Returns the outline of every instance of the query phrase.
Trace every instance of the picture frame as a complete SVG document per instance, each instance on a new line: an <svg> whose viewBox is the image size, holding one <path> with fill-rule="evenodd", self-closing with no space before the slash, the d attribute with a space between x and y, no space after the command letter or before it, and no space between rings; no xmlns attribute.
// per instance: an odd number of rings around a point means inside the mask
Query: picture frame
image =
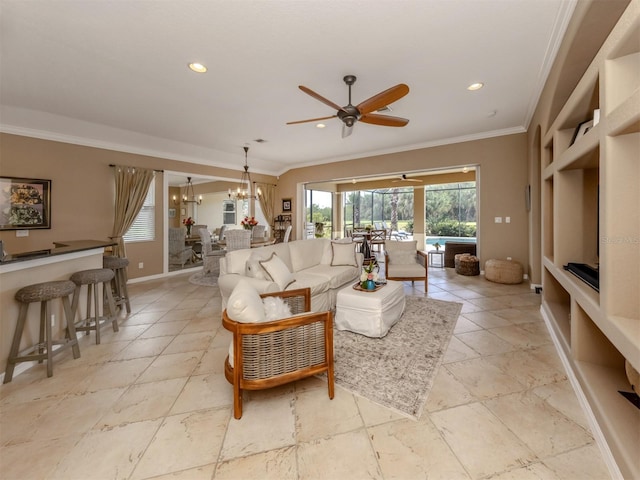
<svg viewBox="0 0 640 480"><path fill-rule="evenodd" d="M573 145L577 139L583 136L590 129L594 126L594 120L592 119L587 121L586 121L579 124L576 128L570 145Z"/></svg>
<svg viewBox="0 0 640 480"><path fill-rule="evenodd" d="M169 208L168 215L169 218L175 218L176 216L176 209L174 208Z"/></svg>
<svg viewBox="0 0 640 480"><path fill-rule="evenodd" d="M291 198L284 198L286 199L282 199L282 211L285 212L291 212L292 210Z"/></svg>
<svg viewBox="0 0 640 480"><path fill-rule="evenodd" d="M186 210L185 208L181 208L180 213L181 216L186 216Z"/></svg>
<svg viewBox="0 0 640 480"><path fill-rule="evenodd" d="M16 230L51 229L51 180L42 179L7 177L0 177L0 230Z"/></svg>

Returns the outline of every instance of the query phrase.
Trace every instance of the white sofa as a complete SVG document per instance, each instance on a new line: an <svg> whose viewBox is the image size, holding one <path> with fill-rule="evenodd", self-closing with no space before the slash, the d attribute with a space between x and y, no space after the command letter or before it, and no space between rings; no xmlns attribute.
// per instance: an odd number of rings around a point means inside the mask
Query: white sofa
<svg viewBox="0 0 640 480"><path fill-rule="evenodd" d="M358 280L362 267L363 255L356 252L355 243L335 242L322 238L316 238L282 243L260 248L238 250L229 252L220 261L220 274L218 282L222 297L222 309L226 308L228 298L239 281L248 277L260 294L309 287L311 291L311 310L316 312L334 309L338 290ZM276 272L275 279L266 270L273 259L273 253L279 258L278 263L282 260L288 272L282 267L282 274Z"/></svg>

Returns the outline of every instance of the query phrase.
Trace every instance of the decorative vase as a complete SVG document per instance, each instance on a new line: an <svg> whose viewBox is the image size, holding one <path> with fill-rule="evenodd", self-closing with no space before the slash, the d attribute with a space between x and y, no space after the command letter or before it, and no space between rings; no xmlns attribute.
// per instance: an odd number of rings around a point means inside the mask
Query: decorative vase
<svg viewBox="0 0 640 480"><path fill-rule="evenodd" d="M369 280L366 281L366 289L369 290L375 290L376 286L374 280L369 279Z"/></svg>
<svg viewBox="0 0 640 480"><path fill-rule="evenodd" d="M187 225L186 228L187 236L190 236L191 234L191 225Z"/></svg>

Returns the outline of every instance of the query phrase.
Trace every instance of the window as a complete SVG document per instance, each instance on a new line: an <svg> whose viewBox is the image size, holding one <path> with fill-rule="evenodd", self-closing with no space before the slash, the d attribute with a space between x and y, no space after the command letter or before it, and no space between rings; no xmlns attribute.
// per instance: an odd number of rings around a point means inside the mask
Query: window
<svg viewBox="0 0 640 480"><path fill-rule="evenodd" d="M306 215L305 219L308 224L314 224L314 235L317 237L331 238L332 226L332 193L318 190L306 190Z"/></svg>
<svg viewBox="0 0 640 480"><path fill-rule="evenodd" d="M236 225L236 205L235 201L229 200L223 200L223 218L222 223L225 225Z"/></svg>
<svg viewBox="0 0 640 480"><path fill-rule="evenodd" d="M155 181L152 181L150 186L142 208L139 213L134 222L123 237L125 242L130 242L151 241L155 239Z"/></svg>
<svg viewBox="0 0 640 480"><path fill-rule="evenodd" d="M476 182L465 182L439 185L430 185L425 188L426 212L426 229L427 236L476 238Z"/></svg>

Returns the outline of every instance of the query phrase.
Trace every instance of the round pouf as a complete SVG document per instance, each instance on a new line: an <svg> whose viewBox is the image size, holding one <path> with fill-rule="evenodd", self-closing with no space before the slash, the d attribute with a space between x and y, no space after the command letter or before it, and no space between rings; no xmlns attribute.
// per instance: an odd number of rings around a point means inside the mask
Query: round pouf
<svg viewBox="0 0 640 480"><path fill-rule="evenodd" d="M518 284L523 282L523 266L518 262L510 260L505 260L489 259L485 264L485 278L490 281L503 284Z"/></svg>
<svg viewBox="0 0 640 480"><path fill-rule="evenodd" d="M456 273L461 275L472 276L479 275L479 259L475 255L471 255L467 253L461 254L456 254L454 258L454 262L455 268Z"/></svg>

